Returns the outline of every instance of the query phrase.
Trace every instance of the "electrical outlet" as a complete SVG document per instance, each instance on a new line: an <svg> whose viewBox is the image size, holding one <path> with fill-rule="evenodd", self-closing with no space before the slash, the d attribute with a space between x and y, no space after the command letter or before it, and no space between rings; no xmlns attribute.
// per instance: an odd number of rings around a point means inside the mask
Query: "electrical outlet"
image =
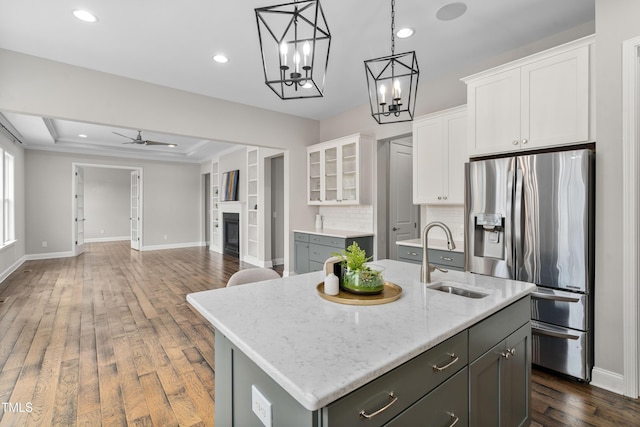
<svg viewBox="0 0 640 427"><path fill-rule="evenodd" d="M165 234L163 237L165 241L166 240L168 239L168 235Z"/></svg>
<svg viewBox="0 0 640 427"><path fill-rule="evenodd" d="M47 241L42 241L42 247L45 248L46 248L48 244Z"/></svg>
<svg viewBox="0 0 640 427"><path fill-rule="evenodd" d="M252 385L252 409L254 413L258 418L264 425L266 427L272 427L272 405L258 389L255 385Z"/></svg>

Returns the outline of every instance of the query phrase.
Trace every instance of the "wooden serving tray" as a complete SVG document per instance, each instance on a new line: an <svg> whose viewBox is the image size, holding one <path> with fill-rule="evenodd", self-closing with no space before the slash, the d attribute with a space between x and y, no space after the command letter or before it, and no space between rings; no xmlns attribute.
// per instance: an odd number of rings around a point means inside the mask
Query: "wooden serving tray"
<svg viewBox="0 0 640 427"><path fill-rule="evenodd" d="M401 297L402 287L390 282L385 282L383 291L381 293L372 295L360 294L355 294L347 292L341 289L337 295L327 295L324 291L324 282L322 282L317 285L317 290L320 296L326 300L338 303L352 305L376 305L388 303L396 300Z"/></svg>

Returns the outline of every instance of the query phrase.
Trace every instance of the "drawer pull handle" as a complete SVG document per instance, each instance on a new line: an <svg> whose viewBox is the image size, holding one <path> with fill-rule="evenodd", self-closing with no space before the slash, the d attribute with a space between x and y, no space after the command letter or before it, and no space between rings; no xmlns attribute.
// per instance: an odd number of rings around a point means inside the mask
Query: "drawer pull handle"
<svg viewBox="0 0 640 427"><path fill-rule="evenodd" d="M447 413L450 415L452 423L448 426L450 427L453 427L459 422L460 418L456 416L456 415L452 413Z"/></svg>
<svg viewBox="0 0 640 427"><path fill-rule="evenodd" d="M398 401L398 397L395 396L393 391L389 393L388 398L391 400L385 406L370 414L366 414L365 410L361 410L359 414L360 418L369 419L371 419L376 416L388 409L394 404Z"/></svg>
<svg viewBox="0 0 640 427"><path fill-rule="evenodd" d="M417 256L419 255L415 252L413 252L407 251L407 255L413 256Z"/></svg>
<svg viewBox="0 0 640 427"><path fill-rule="evenodd" d="M442 257L441 255L440 259L446 261L453 261L453 258L449 257Z"/></svg>
<svg viewBox="0 0 640 427"><path fill-rule="evenodd" d="M459 358L454 354L456 353L447 353L451 358L452 360L448 363L441 367L437 367L439 366L435 365L432 366L434 371L439 372L440 372L447 369L457 362L458 362Z"/></svg>

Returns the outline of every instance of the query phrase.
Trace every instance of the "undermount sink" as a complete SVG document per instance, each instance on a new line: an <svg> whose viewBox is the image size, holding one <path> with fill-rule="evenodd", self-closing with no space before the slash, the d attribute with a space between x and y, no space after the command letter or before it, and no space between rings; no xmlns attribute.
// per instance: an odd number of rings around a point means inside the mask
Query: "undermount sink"
<svg viewBox="0 0 640 427"><path fill-rule="evenodd" d="M438 282L428 286L431 289L455 295L471 298L479 299L487 296L488 294L483 293L469 290L456 286L457 284L453 282L448 282Z"/></svg>

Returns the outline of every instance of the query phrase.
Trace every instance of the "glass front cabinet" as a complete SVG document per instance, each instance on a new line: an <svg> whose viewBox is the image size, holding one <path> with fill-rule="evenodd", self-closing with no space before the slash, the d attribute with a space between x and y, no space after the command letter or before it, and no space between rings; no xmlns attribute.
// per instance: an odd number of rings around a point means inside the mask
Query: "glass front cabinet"
<svg viewBox="0 0 640 427"><path fill-rule="evenodd" d="M346 137L307 147L307 161L308 181L307 202L311 205L365 204L370 203L373 174L372 154L373 138L359 134Z"/></svg>

